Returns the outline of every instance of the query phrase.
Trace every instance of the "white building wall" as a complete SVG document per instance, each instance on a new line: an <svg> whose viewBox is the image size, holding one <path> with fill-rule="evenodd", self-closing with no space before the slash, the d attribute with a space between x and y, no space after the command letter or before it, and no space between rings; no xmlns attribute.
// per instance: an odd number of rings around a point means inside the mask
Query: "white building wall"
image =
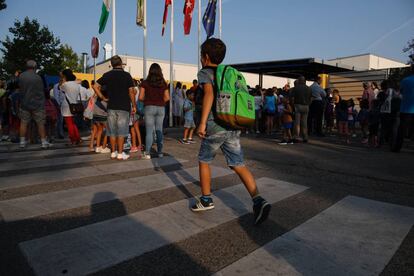
<svg viewBox="0 0 414 276"><path fill-rule="evenodd" d="M340 58L329 60L329 62L341 64L344 64L351 67L351 68L354 67L354 70L369 70L370 68L370 55L361 55L363 56L348 57Z"/></svg>
<svg viewBox="0 0 414 276"><path fill-rule="evenodd" d="M406 67L407 65L403 63L392 60L385 58L373 55L370 55L370 68L368 69L382 69L393 68Z"/></svg>
<svg viewBox="0 0 414 276"><path fill-rule="evenodd" d="M391 68L406 67L407 65L401 62L382 57L375 55L369 54L364 55L349 57L340 58L329 60L330 63L336 63L340 64L340 63L356 68L354 69L360 71L369 70L374 70Z"/></svg>

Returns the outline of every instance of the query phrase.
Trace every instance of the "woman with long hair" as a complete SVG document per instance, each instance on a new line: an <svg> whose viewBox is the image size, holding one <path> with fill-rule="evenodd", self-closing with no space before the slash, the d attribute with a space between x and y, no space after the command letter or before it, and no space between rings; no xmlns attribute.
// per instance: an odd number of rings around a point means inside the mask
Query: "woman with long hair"
<svg viewBox="0 0 414 276"><path fill-rule="evenodd" d="M153 131L155 127L158 158L163 156L162 150L163 148L163 121L165 114L165 103L169 101L170 97L166 82L163 76L162 70L159 64L153 63L150 67L148 77L142 83L140 89L139 100L144 102L144 118L146 131L145 146L145 152L143 156L144 159L151 159L150 152L153 141Z"/></svg>
<svg viewBox="0 0 414 276"><path fill-rule="evenodd" d="M70 140L72 145L79 145L82 141L78 129L74 121L73 114L70 112L69 103L73 104L78 102L80 99L80 92L81 88L80 84L76 82L76 77L70 69L66 69L61 72L62 83L59 88L64 92L65 98L62 103L61 107L61 111L64 118L65 123L67 127Z"/></svg>

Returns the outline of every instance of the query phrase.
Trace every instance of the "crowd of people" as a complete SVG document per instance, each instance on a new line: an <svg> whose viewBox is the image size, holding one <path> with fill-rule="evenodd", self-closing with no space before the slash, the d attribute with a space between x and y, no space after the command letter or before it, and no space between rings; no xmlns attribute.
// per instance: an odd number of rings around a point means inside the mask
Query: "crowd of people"
<svg viewBox="0 0 414 276"><path fill-rule="evenodd" d="M288 83L281 89L276 88L262 89L258 86L250 91L255 99L256 121L254 127L248 131L253 131L258 134L263 133L267 135L271 135L279 132L283 133L280 145L285 145L297 143L307 143L310 135L321 137L330 136L338 136L344 143L349 144L353 138L358 139L361 143L377 147L391 139L393 123L400 111L403 89L397 89L389 80L383 80L380 86L375 82L364 82L361 88L361 97L355 98L342 99L339 89L322 88L319 76L312 85L308 86L304 77L300 76L295 82L292 89ZM413 102L409 96L405 96L405 102Z"/></svg>

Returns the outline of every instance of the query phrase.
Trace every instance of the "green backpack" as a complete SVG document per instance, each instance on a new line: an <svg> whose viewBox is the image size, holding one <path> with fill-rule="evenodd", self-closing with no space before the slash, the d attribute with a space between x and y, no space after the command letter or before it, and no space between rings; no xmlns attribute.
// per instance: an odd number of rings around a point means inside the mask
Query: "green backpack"
<svg viewBox="0 0 414 276"><path fill-rule="evenodd" d="M254 125L255 119L255 114L254 97L250 95L243 75L235 69L229 66L219 65L216 70L216 80L215 99L213 111L214 119L217 124L227 129L241 129L248 128Z"/></svg>

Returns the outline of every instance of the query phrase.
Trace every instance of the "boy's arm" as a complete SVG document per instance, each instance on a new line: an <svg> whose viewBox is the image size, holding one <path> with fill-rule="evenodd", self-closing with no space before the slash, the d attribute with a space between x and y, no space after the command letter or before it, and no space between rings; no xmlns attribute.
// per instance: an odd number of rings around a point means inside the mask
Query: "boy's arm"
<svg viewBox="0 0 414 276"><path fill-rule="evenodd" d="M200 123L198 129L198 134L201 138L205 138L206 134L206 127L207 121L209 114L211 111L214 99L214 95L213 86L211 83L207 83L203 85L204 97L203 96L202 110Z"/></svg>

